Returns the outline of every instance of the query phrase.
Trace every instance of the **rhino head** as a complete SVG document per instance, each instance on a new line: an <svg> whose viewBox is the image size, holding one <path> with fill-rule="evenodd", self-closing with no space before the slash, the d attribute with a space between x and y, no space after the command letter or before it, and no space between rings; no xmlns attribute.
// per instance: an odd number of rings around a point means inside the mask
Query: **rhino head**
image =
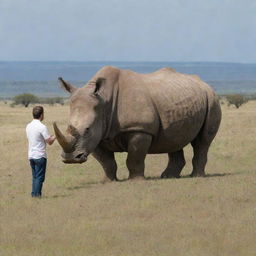
<svg viewBox="0 0 256 256"><path fill-rule="evenodd" d="M56 137L63 150L61 155L64 163L82 163L86 161L89 154L96 148L103 136L105 128L104 117L104 102L100 94L101 87L105 82L105 78L99 78L95 81L91 81L84 88L77 88L69 83L64 81L62 78L58 78L63 88L71 94L70 99L70 112L69 123L65 133L62 134L55 121L53 125Z"/></svg>

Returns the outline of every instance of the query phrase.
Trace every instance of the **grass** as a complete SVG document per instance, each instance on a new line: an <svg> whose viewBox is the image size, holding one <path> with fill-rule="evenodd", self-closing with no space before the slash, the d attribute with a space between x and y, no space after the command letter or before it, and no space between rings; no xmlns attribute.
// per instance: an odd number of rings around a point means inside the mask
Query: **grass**
<svg viewBox="0 0 256 256"><path fill-rule="evenodd" d="M252 101L237 109L222 104L223 118L220 130L210 150L206 172L207 178L189 178L188 174L192 171L191 162L192 153L189 145L185 151L187 164L182 173L183 177L179 179L160 180L159 176L167 163L167 155L149 155L146 160L146 181L127 181L128 173L125 164L126 154L117 154L118 176L123 182L102 184L103 171L98 163L91 157L83 165L65 165L60 161L60 146L56 143L48 148L48 164L46 181L43 190L44 196L41 200L30 198L31 182L31 172L27 159L27 143L25 133L25 126L31 119L32 105L28 108L20 107L12 108L2 102L0 106L0 131L1 135L0 146L0 256L28 256L65 256L106 255L110 256L171 255L221 256L226 255L239 256L256 254L256 164L255 152L256 136L256 102ZM45 105L45 123L53 134L52 124L55 119L64 129L68 118L68 106L51 106Z"/></svg>

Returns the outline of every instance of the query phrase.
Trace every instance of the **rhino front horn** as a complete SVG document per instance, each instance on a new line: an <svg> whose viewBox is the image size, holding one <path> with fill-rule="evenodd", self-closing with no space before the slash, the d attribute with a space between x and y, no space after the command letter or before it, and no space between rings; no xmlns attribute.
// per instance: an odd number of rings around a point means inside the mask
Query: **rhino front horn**
<svg viewBox="0 0 256 256"><path fill-rule="evenodd" d="M72 141L72 139L67 137L64 135L62 133L58 127L55 121L53 124L53 125L56 137L58 141L62 148L63 148L64 152L70 152L73 144Z"/></svg>

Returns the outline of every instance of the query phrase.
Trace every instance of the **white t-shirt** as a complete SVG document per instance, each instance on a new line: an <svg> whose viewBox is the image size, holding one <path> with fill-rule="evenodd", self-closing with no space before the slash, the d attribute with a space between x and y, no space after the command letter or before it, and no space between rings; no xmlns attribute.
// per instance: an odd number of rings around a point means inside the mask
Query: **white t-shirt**
<svg viewBox="0 0 256 256"><path fill-rule="evenodd" d="M39 159L43 157L45 158L47 157L46 152L46 144L45 140L49 139L50 135L45 125L41 123L41 121L37 119L33 119L26 127L26 132L29 144L28 154L28 158L31 159Z"/></svg>

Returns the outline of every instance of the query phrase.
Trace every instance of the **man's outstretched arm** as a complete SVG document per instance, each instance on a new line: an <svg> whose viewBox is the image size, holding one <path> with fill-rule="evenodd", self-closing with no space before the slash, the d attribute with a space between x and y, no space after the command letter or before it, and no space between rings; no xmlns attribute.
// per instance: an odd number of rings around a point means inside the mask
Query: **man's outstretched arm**
<svg viewBox="0 0 256 256"><path fill-rule="evenodd" d="M45 140L48 145L52 145L54 142L56 138L54 135L52 135L47 139Z"/></svg>

